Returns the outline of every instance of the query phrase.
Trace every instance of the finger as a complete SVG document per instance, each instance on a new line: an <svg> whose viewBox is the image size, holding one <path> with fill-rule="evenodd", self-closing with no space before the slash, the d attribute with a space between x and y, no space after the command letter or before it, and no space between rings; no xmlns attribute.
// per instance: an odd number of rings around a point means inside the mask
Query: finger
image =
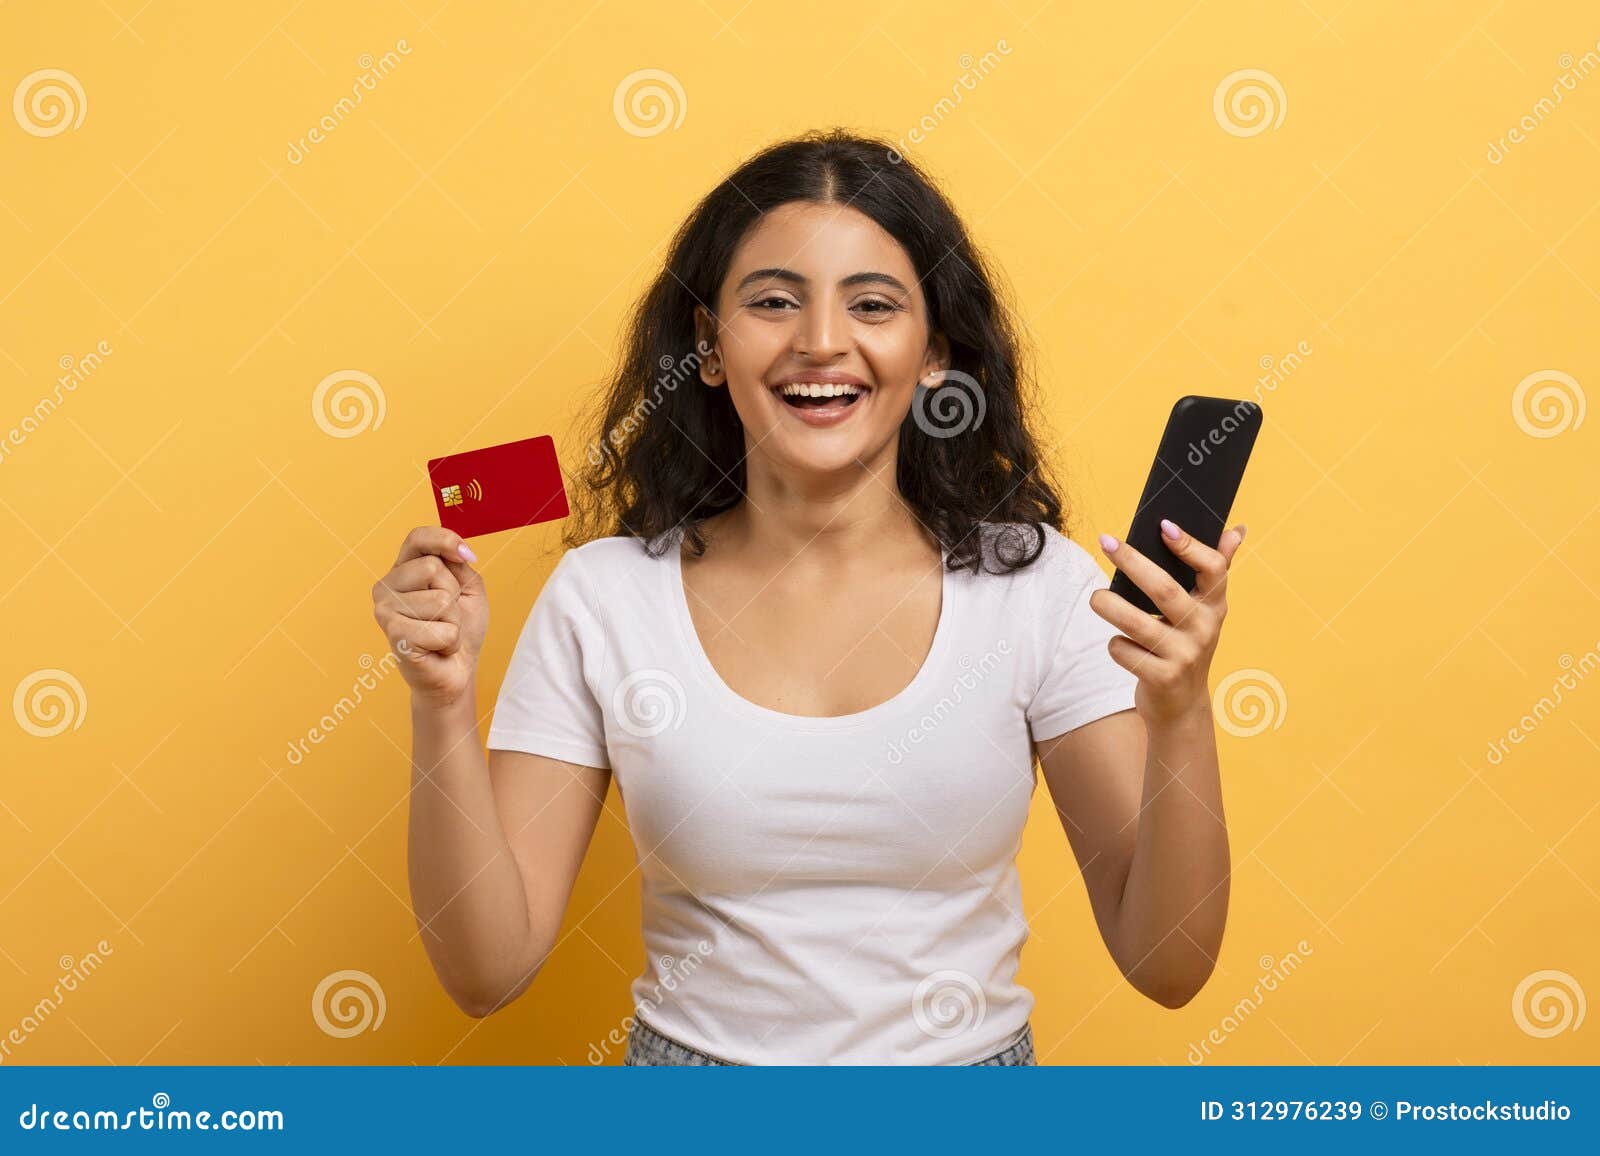
<svg viewBox="0 0 1600 1156"><path fill-rule="evenodd" d="M396 613L421 621L457 621L459 598L443 590L431 588L426 590L398 593L388 600L388 606Z"/></svg>
<svg viewBox="0 0 1600 1156"><path fill-rule="evenodd" d="M1175 628L1170 624L1149 614L1112 591L1102 588L1091 594L1089 604L1093 611L1147 651L1157 654L1167 654Z"/></svg>
<svg viewBox="0 0 1600 1156"><path fill-rule="evenodd" d="M398 652L402 646L410 648L413 659L423 652L444 655L452 654L459 646L460 628L453 622L426 622L399 615L389 615L384 625L385 635Z"/></svg>
<svg viewBox="0 0 1600 1156"><path fill-rule="evenodd" d="M1099 536L1101 548L1117 567L1123 571L1134 584L1148 595L1161 613L1170 623L1178 623L1186 617L1193 604L1188 592L1168 573L1126 542L1120 542L1111 535L1103 533Z"/></svg>
<svg viewBox="0 0 1600 1156"><path fill-rule="evenodd" d="M432 588L444 590L453 596L459 595L461 586L450 565L436 555L426 554L397 565L379 583L379 594L395 594Z"/></svg>
<svg viewBox="0 0 1600 1156"><path fill-rule="evenodd" d="M1123 636L1117 635L1108 641L1108 653L1117 664L1133 674L1148 677L1164 661L1136 643Z"/></svg>
<svg viewBox="0 0 1600 1156"><path fill-rule="evenodd" d="M1240 523L1222 535L1217 548L1230 566L1235 555L1242 544L1247 528L1244 523Z"/></svg>
<svg viewBox="0 0 1600 1156"><path fill-rule="evenodd" d="M478 559L459 535L442 527L425 526L413 529L403 542L396 560L396 566L416 557L430 554L465 563L475 563Z"/></svg>
<svg viewBox="0 0 1600 1156"><path fill-rule="evenodd" d="M1165 547L1197 573L1193 595L1201 599L1224 582L1228 567L1228 560L1222 553L1195 538L1184 529L1168 519L1162 519L1160 525Z"/></svg>

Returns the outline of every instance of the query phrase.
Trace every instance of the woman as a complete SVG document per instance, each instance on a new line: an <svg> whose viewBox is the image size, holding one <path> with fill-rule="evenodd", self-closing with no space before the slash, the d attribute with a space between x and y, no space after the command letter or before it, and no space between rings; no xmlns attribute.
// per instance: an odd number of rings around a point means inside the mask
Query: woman
<svg viewBox="0 0 1600 1156"><path fill-rule="evenodd" d="M501 685L484 755L475 715L475 671L489 612L471 548L441 527L414 529L374 593L375 611L412 690L414 783L409 848L411 890L427 951L446 990L469 1015L486 1016L522 993L555 947L573 883L614 774L638 851L647 967L638 980L625 1064L1034 1064L1029 993L1014 978L1026 928L1015 861L1039 763L1080 866L1103 940L1130 983L1163 1006L1182 1006L1209 977L1225 924L1229 860L1207 683L1240 526L1212 550L1172 526L1169 547L1200 574L1192 595L1129 547L1102 534L1102 549L1163 608L1156 619L1113 594L1095 559L1061 532L1062 506L1033 437L1014 327L959 219L927 177L884 142L833 131L769 147L722 181L691 213L634 318L626 356L609 389L565 553L533 605Z"/></svg>

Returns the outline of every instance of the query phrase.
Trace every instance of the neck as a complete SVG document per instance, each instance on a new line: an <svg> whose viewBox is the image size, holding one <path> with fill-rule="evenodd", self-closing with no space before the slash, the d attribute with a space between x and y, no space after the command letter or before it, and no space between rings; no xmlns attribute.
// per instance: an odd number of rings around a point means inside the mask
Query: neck
<svg viewBox="0 0 1600 1156"><path fill-rule="evenodd" d="M746 499L728 513L722 530L741 552L745 550L806 569L813 564L833 572L861 558L881 558L884 553L932 548L930 539L900 495L896 481L896 457L892 447L874 463L857 463L835 473L799 475L776 467L756 454L747 459Z"/></svg>

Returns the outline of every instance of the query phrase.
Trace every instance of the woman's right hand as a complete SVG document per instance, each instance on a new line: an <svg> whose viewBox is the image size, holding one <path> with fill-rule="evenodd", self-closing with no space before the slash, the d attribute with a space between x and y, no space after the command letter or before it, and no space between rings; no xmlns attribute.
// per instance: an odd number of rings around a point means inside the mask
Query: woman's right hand
<svg viewBox="0 0 1600 1156"><path fill-rule="evenodd" d="M489 614L486 588L480 575L468 565L477 559L458 534L436 526L414 528L404 540L393 568L372 587L374 615L400 662L399 669L417 699L439 706L452 705L472 686L476 664L487 630Z"/></svg>

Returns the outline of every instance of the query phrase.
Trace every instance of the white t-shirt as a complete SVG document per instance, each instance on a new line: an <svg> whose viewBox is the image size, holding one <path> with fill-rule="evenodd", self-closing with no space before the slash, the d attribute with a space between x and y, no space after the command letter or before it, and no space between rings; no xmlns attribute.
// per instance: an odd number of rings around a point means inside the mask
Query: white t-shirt
<svg viewBox="0 0 1600 1156"><path fill-rule="evenodd" d="M1111 660L1106 643L1117 632L1088 605L1089 594L1109 581L1085 549L1046 525L1045 550L1033 564L1007 575L944 570L942 608L930 652L911 683L887 702L841 717L800 717L763 708L735 694L715 672L691 623L676 542L658 559L628 536L598 539L564 554L533 605L500 688L487 745L612 770L626 809L641 878L645 969L631 987L640 1020L713 1058L740 1064L967 1064L1003 1050L1023 1032L1034 1000L1015 978L1027 930L1015 860L1037 777L1031 744L1133 706L1136 677Z"/></svg>

